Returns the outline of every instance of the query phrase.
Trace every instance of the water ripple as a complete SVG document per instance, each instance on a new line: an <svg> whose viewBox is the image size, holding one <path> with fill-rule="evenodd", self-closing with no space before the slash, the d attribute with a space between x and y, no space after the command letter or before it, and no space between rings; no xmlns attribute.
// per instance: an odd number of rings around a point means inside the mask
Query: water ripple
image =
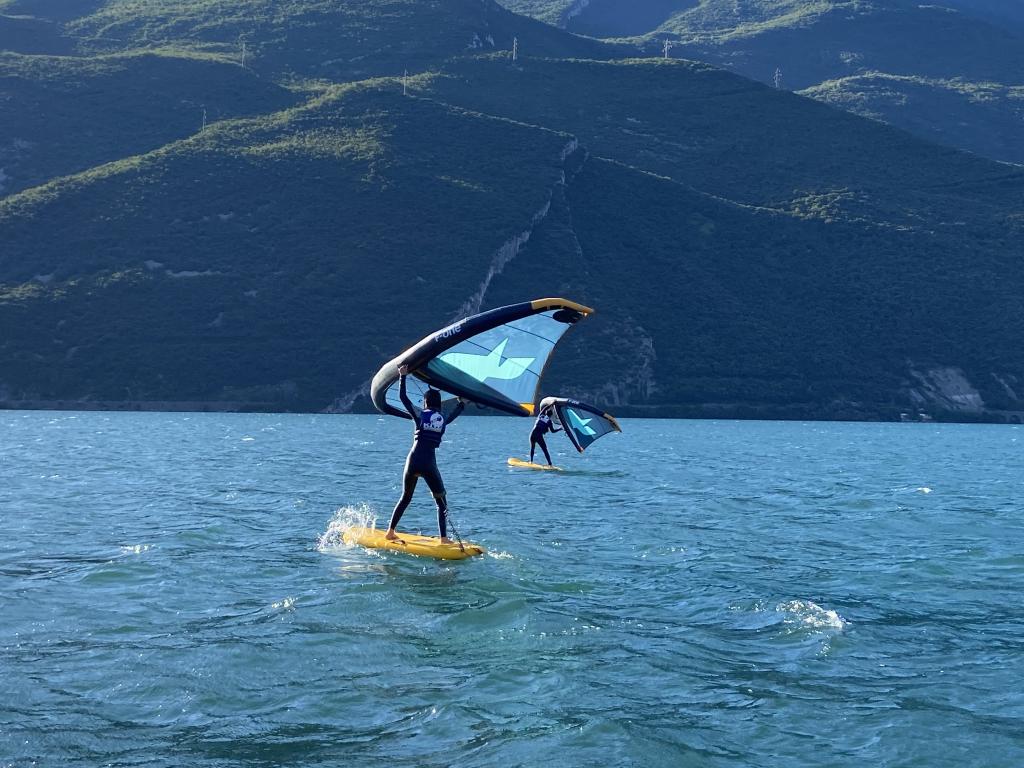
<svg viewBox="0 0 1024 768"><path fill-rule="evenodd" d="M343 545L343 527L386 519L395 500L409 432L405 423L373 417L173 414L59 414L3 412L0 445L5 535L0 541L0 678L8 695L0 705L0 765L250 766L257 765L525 766L545 762L561 765L725 766L915 765L986 768L1024 764L1023 634L1024 540L1017 434L1014 427L628 421L622 433L582 455L552 440L562 474L508 472L503 461L521 448L525 421L463 417L439 454L459 531L488 548L489 556L450 564ZM403 528L431 533L435 514L423 488L403 520Z"/></svg>

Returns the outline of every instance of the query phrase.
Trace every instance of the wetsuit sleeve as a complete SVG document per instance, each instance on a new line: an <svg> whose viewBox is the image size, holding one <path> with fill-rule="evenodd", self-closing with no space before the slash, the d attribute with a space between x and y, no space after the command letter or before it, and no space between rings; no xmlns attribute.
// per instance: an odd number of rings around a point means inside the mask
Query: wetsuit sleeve
<svg viewBox="0 0 1024 768"><path fill-rule="evenodd" d="M464 411L465 405L464 401L459 400L456 406L446 420L446 424L450 424Z"/></svg>
<svg viewBox="0 0 1024 768"><path fill-rule="evenodd" d="M406 389L406 376L400 376L400 383L399 394L402 402L414 422L418 422L419 415L408 397Z"/></svg>

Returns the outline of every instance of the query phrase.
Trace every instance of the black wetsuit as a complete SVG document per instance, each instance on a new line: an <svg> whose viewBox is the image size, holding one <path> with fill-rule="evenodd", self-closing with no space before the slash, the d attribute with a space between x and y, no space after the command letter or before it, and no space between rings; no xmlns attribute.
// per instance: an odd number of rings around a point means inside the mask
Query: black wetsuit
<svg viewBox="0 0 1024 768"><path fill-rule="evenodd" d="M428 410L417 411L407 396L405 377L401 377L400 396L404 406L412 417L414 424L414 441L406 462L403 477L403 493L393 512L389 528L394 530L412 499L418 479L422 476L434 497L438 513L438 526L441 538L446 536L446 514L447 508L445 487L436 463L435 450L440 445L447 425L454 421L464 408L461 400L447 421L440 412Z"/></svg>
<svg viewBox="0 0 1024 768"><path fill-rule="evenodd" d="M543 436L549 431L553 433L561 431L555 427L550 411L544 409L537 418L530 435L530 460L533 464L536 445L540 446L549 465L552 464L550 456Z"/></svg>

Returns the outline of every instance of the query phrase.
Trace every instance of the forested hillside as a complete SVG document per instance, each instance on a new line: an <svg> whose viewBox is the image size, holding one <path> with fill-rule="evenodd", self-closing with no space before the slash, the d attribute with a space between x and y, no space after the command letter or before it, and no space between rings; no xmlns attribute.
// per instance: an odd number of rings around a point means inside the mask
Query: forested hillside
<svg viewBox="0 0 1024 768"><path fill-rule="evenodd" d="M508 7L535 15L571 31L636 44L653 56L663 52L666 41L671 45L669 55L706 61L772 85L802 93L852 112L896 125L922 137L1007 162L1024 163L1024 133L1018 129L1024 119L1024 4L991 0L954 0L933 5L905 0L601 0L574 3L566 0L505 0Z"/></svg>
<svg viewBox="0 0 1024 768"><path fill-rule="evenodd" d="M548 392L584 396L627 414L793 417L898 418L901 412L964 419L1016 419L1022 408L1024 171L947 147L706 64L642 56L645 40L604 43L477 1L170 2L113 0L70 3L17 0L0 6L6 23L39 31L31 45L5 42L0 69L0 287L0 400L10 405L322 410L366 407L365 386L377 367L407 344L468 310L561 294L597 307L598 313L568 336L548 375Z"/></svg>

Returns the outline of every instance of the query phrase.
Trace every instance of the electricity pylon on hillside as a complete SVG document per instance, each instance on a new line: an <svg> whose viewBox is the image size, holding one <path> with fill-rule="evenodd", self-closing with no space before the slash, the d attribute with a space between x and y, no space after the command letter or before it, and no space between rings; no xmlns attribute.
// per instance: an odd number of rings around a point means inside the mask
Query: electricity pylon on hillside
<svg viewBox="0 0 1024 768"><path fill-rule="evenodd" d="M672 46L672 41L666 39L663 43L663 58L668 60L670 50Z"/></svg>
<svg viewBox="0 0 1024 768"><path fill-rule="evenodd" d="M782 80L782 72L780 68L776 68L773 78L774 85L776 89L780 89Z"/></svg>
<svg viewBox="0 0 1024 768"><path fill-rule="evenodd" d="M518 50L519 46L517 37L513 37L512 56L512 61L513 63L517 62L518 56Z"/></svg>

